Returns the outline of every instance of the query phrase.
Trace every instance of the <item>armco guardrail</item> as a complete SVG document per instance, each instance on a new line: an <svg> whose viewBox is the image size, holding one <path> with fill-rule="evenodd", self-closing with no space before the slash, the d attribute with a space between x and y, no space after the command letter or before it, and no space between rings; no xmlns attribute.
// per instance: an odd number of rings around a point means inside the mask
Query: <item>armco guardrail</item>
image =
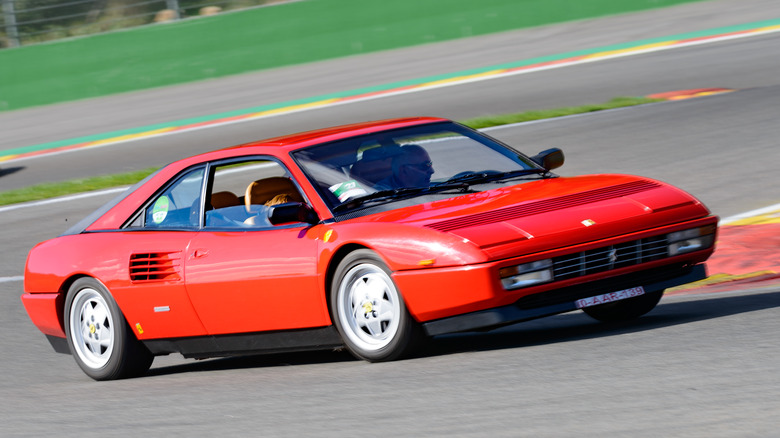
<svg viewBox="0 0 780 438"><path fill-rule="evenodd" d="M286 0L212 0L204 3L204 0L124 0L120 1L92 0L0 0L2 6L0 18L0 37L5 33L5 38L0 38L0 47L13 47L72 36L80 36L148 24L172 21L198 15L209 15L228 10L245 9L249 7L280 3Z"/></svg>

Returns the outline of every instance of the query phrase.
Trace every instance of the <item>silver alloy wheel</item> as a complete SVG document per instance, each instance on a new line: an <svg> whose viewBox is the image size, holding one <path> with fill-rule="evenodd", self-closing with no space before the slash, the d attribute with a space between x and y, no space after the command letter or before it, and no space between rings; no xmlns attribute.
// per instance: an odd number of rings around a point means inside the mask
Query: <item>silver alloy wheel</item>
<svg viewBox="0 0 780 438"><path fill-rule="evenodd" d="M108 304L102 295L92 288L85 288L78 291L71 304L69 322L71 337L70 341L76 353L84 364L93 369L100 369L108 363L115 345L115 325Z"/></svg>
<svg viewBox="0 0 780 438"><path fill-rule="evenodd" d="M337 304L340 319L343 323L343 330L352 343L367 351L376 351L388 345L394 338L398 331L401 314L400 296L393 282L384 270L368 262L351 267L339 285Z"/></svg>

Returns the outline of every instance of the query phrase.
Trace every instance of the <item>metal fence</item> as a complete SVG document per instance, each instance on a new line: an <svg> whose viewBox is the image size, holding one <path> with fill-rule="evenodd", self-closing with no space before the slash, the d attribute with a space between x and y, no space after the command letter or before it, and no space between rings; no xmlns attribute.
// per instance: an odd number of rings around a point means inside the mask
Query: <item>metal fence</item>
<svg viewBox="0 0 780 438"><path fill-rule="evenodd" d="M208 15L224 11L284 2L284 0L115 0L0 0L2 7L0 18L0 48L14 47L62 38L85 35L158 22L175 20L200 15Z"/></svg>

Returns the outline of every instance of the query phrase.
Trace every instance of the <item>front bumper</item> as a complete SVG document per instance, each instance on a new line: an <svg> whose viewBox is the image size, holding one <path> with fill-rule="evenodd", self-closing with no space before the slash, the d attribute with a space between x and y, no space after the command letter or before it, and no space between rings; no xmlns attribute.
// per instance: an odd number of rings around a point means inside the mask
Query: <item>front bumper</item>
<svg viewBox="0 0 780 438"><path fill-rule="evenodd" d="M577 310L575 302L579 299L591 297L632 287L641 286L648 292L657 291L704 279L707 275L704 263L690 267L683 267L670 272L667 267L662 270L631 274L567 288L563 288L525 297L510 305L499 307L431 321L421 324L429 336L468 331L489 329L538 318Z"/></svg>

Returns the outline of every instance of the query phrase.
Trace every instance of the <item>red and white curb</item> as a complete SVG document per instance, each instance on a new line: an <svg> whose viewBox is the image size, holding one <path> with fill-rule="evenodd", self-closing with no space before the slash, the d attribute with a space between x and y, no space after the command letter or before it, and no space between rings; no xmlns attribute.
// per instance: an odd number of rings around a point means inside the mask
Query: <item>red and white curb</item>
<svg viewBox="0 0 780 438"><path fill-rule="evenodd" d="M709 277L704 280L668 290L666 294L709 293L777 285L780 286L780 203L723 219L720 224L715 252L707 262Z"/></svg>

